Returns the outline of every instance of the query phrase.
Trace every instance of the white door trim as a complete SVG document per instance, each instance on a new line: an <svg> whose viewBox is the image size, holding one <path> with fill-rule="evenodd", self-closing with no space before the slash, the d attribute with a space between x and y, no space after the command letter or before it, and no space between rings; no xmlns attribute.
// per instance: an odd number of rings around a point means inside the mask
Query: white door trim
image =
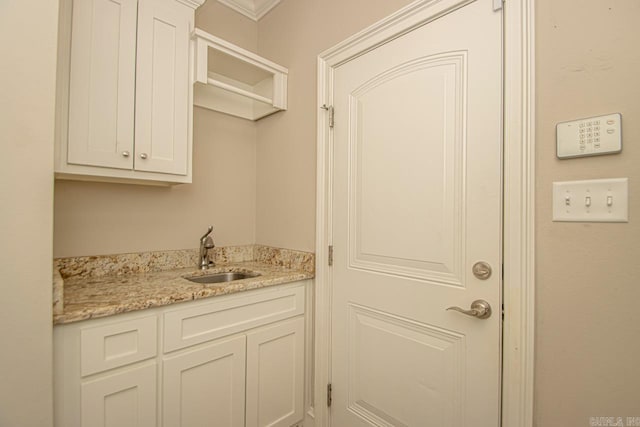
<svg viewBox="0 0 640 427"><path fill-rule="evenodd" d="M534 352L535 252L534 229L535 187L535 152L534 25L534 0L506 1L504 9L504 143L504 190L503 212L504 246L503 299L505 307L503 330L502 427L529 427L533 425L534 371Z"/></svg>
<svg viewBox="0 0 640 427"><path fill-rule="evenodd" d="M504 191L504 281L503 298L505 305L503 336L503 360L502 427L531 427L533 418L534 316L534 161L535 157L534 144L534 0L507 0L504 6ZM332 139L326 110L318 108L317 123L317 197L316 230L315 329L315 364L314 407L310 415L315 416L315 425L321 427L330 426L329 410L326 404L326 386L330 382L331 362L331 279L328 266L328 246L332 244L331 228L332 172ZM390 16L320 54L318 58L318 95L319 107L332 105L333 70L339 65L415 28L475 0L417 0Z"/></svg>

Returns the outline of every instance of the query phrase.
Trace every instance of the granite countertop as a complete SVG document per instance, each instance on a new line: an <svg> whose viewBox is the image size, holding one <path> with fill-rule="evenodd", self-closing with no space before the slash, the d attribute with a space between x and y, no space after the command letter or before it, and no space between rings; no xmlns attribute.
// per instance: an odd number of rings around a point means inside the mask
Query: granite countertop
<svg viewBox="0 0 640 427"><path fill-rule="evenodd" d="M313 254L262 247L252 247L250 255L236 256L221 256L225 262L218 262L215 266L203 271L193 267L185 267L179 263L166 262L166 253L162 253L164 265L157 271L131 268L140 257L133 259L131 254L127 254L130 263L124 262L118 256L104 257L69 258L57 260L54 275L54 324L62 324L177 303L239 292L313 278ZM201 284L183 278L231 271L260 273L260 276L225 283ZM190 261L192 256L182 256ZM124 264L127 271L122 273Z"/></svg>

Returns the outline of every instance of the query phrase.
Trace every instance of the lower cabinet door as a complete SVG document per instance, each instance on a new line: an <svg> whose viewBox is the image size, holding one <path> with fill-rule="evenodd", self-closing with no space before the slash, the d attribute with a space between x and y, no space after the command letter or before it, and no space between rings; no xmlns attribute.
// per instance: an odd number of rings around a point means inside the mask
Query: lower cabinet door
<svg viewBox="0 0 640 427"><path fill-rule="evenodd" d="M212 426L229 427L245 427L245 368L246 340L245 335L228 339L221 339L204 346L165 358L163 362L163 425L167 427L208 427Z"/></svg>
<svg viewBox="0 0 640 427"><path fill-rule="evenodd" d="M125 370L115 374L103 376L97 379L81 383L81 426L86 427L156 427L156 363L144 366Z"/></svg>
<svg viewBox="0 0 640 427"><path fill-rule="evenodd" d="M289 427L303 419L304 397L304 318L301 316L247 333L247 362L246 427L270 426L275 427Z"/></svg>

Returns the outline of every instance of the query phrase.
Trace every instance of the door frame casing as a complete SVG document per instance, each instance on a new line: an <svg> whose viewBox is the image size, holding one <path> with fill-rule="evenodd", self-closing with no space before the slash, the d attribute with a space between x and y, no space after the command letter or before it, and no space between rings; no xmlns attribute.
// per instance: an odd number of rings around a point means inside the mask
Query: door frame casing
<svg viewBox="0 0 640 427"><path fill-rule="evenodd" d="M504 68L503 157L503 297L504 309L502 363L502 427L529 427L533 425L534 357L534 202L535 195L534 144L534 0L508 0L503 6L503 64ZM330 414L326 402L327 386L331 377L331 277L328 262L328 248L332 243L332 213L333 134L329 126L329 116L323 107L333 105L333 69L415 28L476 0L417 0L384 19L320 54L318 60L317 163L315 313L314 395L315 401L309 415L314 418L316 427L330 426Z"/></svg>

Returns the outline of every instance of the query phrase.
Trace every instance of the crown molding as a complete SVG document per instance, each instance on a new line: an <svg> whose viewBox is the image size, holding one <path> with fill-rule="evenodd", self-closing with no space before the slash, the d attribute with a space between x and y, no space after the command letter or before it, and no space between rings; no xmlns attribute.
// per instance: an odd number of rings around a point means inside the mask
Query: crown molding
<svg viewBox="0 0 640 427"><path fill-rule="evenodd" d="M257 22L260 19L272 9L279 4L281 0L217 0L221 3Z"/></svg>
<svg viewBox="0 0 640 427"><path fill-rule="evenodd" d="M206 0L176 0L179 2L186 5L187 6L193 8L194 10L201 6L205 3Z"/></svg>

